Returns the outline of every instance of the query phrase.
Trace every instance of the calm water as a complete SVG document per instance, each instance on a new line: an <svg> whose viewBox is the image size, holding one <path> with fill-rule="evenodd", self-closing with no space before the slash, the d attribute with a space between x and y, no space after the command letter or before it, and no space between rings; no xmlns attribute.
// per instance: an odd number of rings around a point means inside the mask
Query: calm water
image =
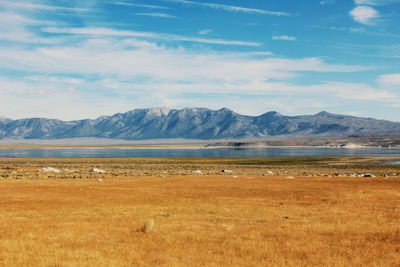
<svg viewBox="0 0 400 267"><path fill-rule="evenodd" d="M119 158L124 157L298 157L321 156L348 156L395 157L400 157L400 148L359 148L355 149L343 148L298 148L276 147L270 148L233 148L211 149L3 149L0 150L0 157L115 157Z"/></svg>
<svg viewBox="0 0 400 267"><path fill-rule="evenodd" d="M391 162L386 162L382 164L385 164L396 165L400 165L400 161L393 161Z"/></svg>

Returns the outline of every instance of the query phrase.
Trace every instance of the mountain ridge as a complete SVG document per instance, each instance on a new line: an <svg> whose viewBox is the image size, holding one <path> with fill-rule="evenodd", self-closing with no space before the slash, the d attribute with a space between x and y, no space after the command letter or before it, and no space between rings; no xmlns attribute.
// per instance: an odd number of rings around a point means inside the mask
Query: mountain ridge
<svg viewBox="0 0 400 267"><path fill-rule="evenodd" d="M122 113L118 113L108 116L101 116L95 119L64 121L56 119L38 118L30 118L13 120L8 118L0 117L0 139L53 139L76 138L105 138L135 140L164 139L174 139L178 138L206 140L217 139L259 139L271 137L297 138L302 137L313 138L328 137L338 137L354 135L395 135L400 133L400 122L358 117L347 115L335 114L324 111L311 115L286 116L276 111L269 111L257 116L242 115L227 108L223 108L216 110L196 107L179 109L171 109L164 107L136 109Z"/></svg>

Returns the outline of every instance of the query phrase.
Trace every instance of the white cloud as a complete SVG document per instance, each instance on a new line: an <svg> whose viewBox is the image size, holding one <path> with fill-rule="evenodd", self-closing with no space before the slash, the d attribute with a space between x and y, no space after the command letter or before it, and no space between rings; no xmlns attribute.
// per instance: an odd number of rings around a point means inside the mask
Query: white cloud
<svg viewBox="0 0 400 267"><path fill-rule="evenodd" d="M39 37L27 29L28 26L51 25L54 24L53 22L33 19L23 16L23 15L11 12L2 12L0 15L0 40L12 41L13 42L35 43L39 43L46 44L53 43L55 40L51 38L45 38Z"/></svg>
<svg viewBox="0 0 400 267"><path fill-rule="evenodd" d="M381 75L378 80L379 80L380 83L386 85L393 85L400 86L400 73L396 73L398 74L393 74Z"/></svg>
<svg viewBox="0 0 400 267"><path fill-rule="evenodd" d="M275 79L286 79L307 71L320 72L350 72L361 71L369 69L361 66L352 66L329 64L318 58L289 59L268 57L269 52L243 53L236 52L226 53L207 51L193 51L180 48L169 48L158 46L153 43L131 39L123 40L119 39L99 38L86 40L74 46L68 47L39 48L31 50L5 48L0 50L0 66L5 68L26 71L58 74L91 75L112 75L131 79L137 77L149 77L154 80L178 80L193 83L208 81L215 83L241 84L256 81Z"/></svg>
<svg viewBox="0 0 400 267"><path fill-rule="evenodd" d="M155 13L135 13L135 15L146 16L154 17L167 18L179 18L179 17L164 13L157 13L153 12Z"/></svg>
<svg viewBox="0 0 400 267"><path fill-rule="evenodd" d="M169 34L148 32L144 32L121 30L117 30L106 28L62 28L48 27L41 30L44 32L50 33L67 34L81 35L94 36L102 36L125 37L137 37L159 39L165 40L180 41L200 43L216 44L227 45L250 46L259 46L262 44L255 42L251 42L231 40L215 39L210 39L191 37Z"/></svg>
<svg viewBox="0 0 400 267"><path fill-rule="evenodd" d="M350 14L353 18L356 21L363 24L373 24L374 20L379 17L379 12L373 8L369 6L356 6L350 13Z"/></svg>
<svg viewBox="0 0 400 267"><path fill-rule="evenodd" d="M355 0L355 4L360 5L389 5L391 4L400 3L400 0Z"/></svg>
<svg viewBox="0 0 400 267"><path fill-rule="evenodd" d="M335 3L335 1L333 0L322 0L324 1L320 1L320 5L326 5Z"/></svg>
<svg viewBox="0 0 400 267"><path fill-rule="evenodd" d="M122 112L135 108L158 106L167 106L173 108L180 108L194 106L199 106L217 109L227 107L241 113L257 115L270 110L276 110L283 112L297 114L303 110L320 110L339 105L345 101L357 101L394 106L399 102L399 96L364 84L340 83L329 82L325 83L301 86L284 82L269 82L261 81L238 84L234 83L225 83L199 82L195 84L183 84L175 81L157 82L152 82L144 84L137 84L109 78L93 82L85 81L81 84L72 85L62 82L55 82L61 77L55 77L54 82L49 83L45 80L52 78L47 76L42 79L38 77L34 79L23 79L13 80L0 78L0 86L2 90L2 98L0 98L0 111L2 115L13 118L34 117L48 117L69 120L90 118ZM197 97L187 96L187 92L196 93Z"/></svg>
<svg viewBox="0 0 400 267"><path fill-rule="evenodd" d="M41 73L47 73L28 76L13 82L0 80L2 90L9 90L4 99L18 104L20 112L5 102L1 109L13 111L21 117L24 110L29 110L31 115L41 116L46 113L65 119L76 119L82 116L95 116L128 110L135 107L156 106L182 107L189 106L221 107L221 103L237 111L246 112L266 111L265 103L273 103L268 108L292 111L311 106L318 102L320 105L330 105L332 97L368 101L385 101L396 99L395 95L363 84L337 83L325 83L301 86L289 83L290 78L300 75L304 72L350 72L366 70L366 67L329 64L318 58L290 59L271 57L269 52L233 52L225 53L209 51L194 51L181 48L166 48L149 42L132 39L90 39L71 47L40 48L33 50L0 50L0 66L11 69ZM296 104L289 109L286 104L291 97L296 97ZM204 95L204 98L186 97L186 93ZM96 101L105 101L108 107L94 105ZM91 81L80 78L68 78L75 75L82 77L91 77ZM69 106L63 102L56 106L61 99L71 101ZM266 101L269 95L274 95L274 101ZM69 114L72 104L74 112ZM50 105L43 105L48 100ZM326 99L317 101L318 97ZM36 106L41 108L35 111ZM13 113L4 113L8 116Z"/></svg>
<svg viewBox="0 0 400 267"><path fill-rule="evenodd" d="M204 29L197 32L199 33L197 34L202 35L206 35L214 31L211 29Z"/></svg>
<svg viewBox="0 0 400 267"><path fill-rule="evenodd" d="M37 20L26 17L19 14L13 13L9 13L4 12L0 13L0 25L7 24L9 26L17 24L20 25L24 25L28 24L35 25L48 23L49 22L41 21Z"/></svg>
<svg viewBox="0 0 400 267"><path fill-rule="evenodd" d="M374 36L392 37L396 37L396 38L400 37L400 34L398 34L391 32L386 32L372 31L368 30L365 28L359 28L349 27L351 28L345 27L334 27L336 26L326 27L313 25L312 28L322 29L335 31L346 32L356 33Z"/></svg>
<svg viewBox="0 0 400 267"><path fill-rule="evenodd" d="M111 4L118 5L129 6L134 7L138 7L154 9L162 9L166 10L170 8L162 6L154 5L142 4L126 2L118 1L120 2L110 2Z"/></svg>
<svg viewBox="0 0 400 267"><path fill-rule="evenodd" d="M400 100L400 96L396 94L377 88L372 87L366 84L346 83L330 82L300 86L286 82L272 82L255 80L241 83L223 83L201 82L183 85L178 83L150 83L145 85L146 89L152 92L152 96L160 94L164 97L164 95L173 96L183 92L187 92L212 95L217 98L219 93L223 95L230 94L243 94L240 96L245 102L246 96L254 96L252 97L274 95L280 98L285 98L292 97L300 99L317 99L324 95L327 104L330 99L343 100L351 100L368 101L390 103L395 103ZM139 90L144 86L137 84L131 84L130 89Z"/></svg>
<svg viewBox="0 0 400 267"><path fill-rule="evenodd" d="M285 12L273 11L258 9L241 7L229 5L217 4L213 3L197 2L185 0L166 0L164 1L179 3L188 5L205 7L209 8L222 10L230 12L237 12L248 13L266 15L285 16L289 16L292 14Z"/></svg>
<svg viewBox="0 0 400 267"><path fill-rule="evenodd" d="M2 93L6 95L11 94L23 96L41 96L50 95L54 94L59 91L49 84L32 84L24 82L20 80L14 80L0 77L0 82Z"/></svg>
<svg viewBox="0 0 400 267"><path fill-rule="evenodd" d="M157 38L159 34L148 32L142 32L123 30L116 30L108 28L91 27L83 28L63 28L51 27L42 28L42 32L53 33L64 34L68 34L96 36L111 36L134 37L138 37Z"/></svg>
<svg viewBox="0 0 400 267"><path fill-rule="evenodd" d="M279 40L292 41L296 41L297 39L296 37L284 35L280 35L282 36L274 36L273 35L272 40Z"/></svg>
<svg viewBox="0 0 400 267"><path fill-rule="evenodd" d="M61 11L85 12L89 10L85 8L71 7L60 6L50 5L46 5L33 3L25 2L18 2L12 1L14 2L2 0L0 3L0 6L3 6L8 8L17 9L22 9L33 10L37 9L41 10L54 11L60 10Z"/></svg>
<svg viewBox="0 0 400 267"><path fill-rule="evenodd" d="M51 27L43 28L44 33L52 33L53 38L66 41L47 46L53 39L40 37L30 30L28 25L32 25L36 28L41 25L55 25L12 14L0 18L0 38L6 38L4 34L10 26L7 37L25 41L34 40L39 44L43 41L47 45L23 46L10 46L0 43L0 66L10 72L14 70L30 72L25 77L11 78L0 78L0 113L13 118L38 116L65 119L77 119L121 112L134 108L157 106L181 107L188 106L202 106L214 108L227 107L245 113L260 113L270 109L295 112L302 108L327 106L332 104L332 99L381 102L392 104L394 100L399 99L396 94L363 84L359 85L349 83L337 84L329 82L300 86L291 83L291 78L306 75L306 72L354 72L367 70L367 67L336 64L331 64L320 58L307 58L291 59L279 57L273 57L271 52L248 51L244 52L224 52L198 48L185 49L181 46L162 46L158 44L160 40L232 45L261 46L259 43L241 41L191 37L151 32L128 31L105 28L69 28ZM288 101L296 103L287 106ZM7 19L13 22L6 24Z"/></svg>
<svg viewBox="0 0 400 267"><path fill-rule="evenodd" d="M74 84L80 84L84 82L84 80L83 79L67 77L49 76L31 75L33 76L27 76L23 78L26 80L28 80L38 82L49 83L53 83Z"/></svg>
<svg viewBox="0 0 400 267"><path fill-rule="evenodd" d="M344 99L350 99L372 101L382 101L390 103L391 102L396 102L400 100L400 96L396 94L377 88L371 86L366 84L346 83L334 82L318 86L319 90L324 90L334 92L336 96L340 97Z"/></svg>
<svg viewBox="0 0 400 267"><path fill-rule="evenodd" d="M69 120L93 118L106 114L113 114L117 112L124 112L133 108L139 108L141 105L124 97L118 96L109 91L107 95L97 93L102 90L94 87L93 90L86 91L82 90L91 84L82 80L77 83L61 77L43 76L38 76L34 77L29 77L14 79L0 77L0 88L1 93L0 104L0 113L10 118L14 119L32 117L42 117Z"/></svg>

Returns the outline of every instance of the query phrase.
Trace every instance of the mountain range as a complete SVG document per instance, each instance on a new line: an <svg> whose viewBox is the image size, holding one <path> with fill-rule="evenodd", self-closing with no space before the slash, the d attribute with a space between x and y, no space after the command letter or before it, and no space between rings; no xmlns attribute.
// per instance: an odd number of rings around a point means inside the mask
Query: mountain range
<svg viewBox="0 0 400 267"><path fill-rule="evenodd" d="M185 108L180 110L164 108L150 108L146 109L137 109L123 113L118 113L111 116L102 116L96 119L90 119L71 121L64 121L55 119L33 118L13 120L8 118L0 117L0 139L56 139L89 137L134 140L157 139L200 139L204 140L219 139L235 139L292 138L304 137L309 138L325 138L342 137L356 135L398 135L400 131L400 123L369 118L364 118L345 115L332 114L324 111L314 115L286 116L274 111L257 116L250 116L238 114L226 108L215 110L203 108Z"/></svg>

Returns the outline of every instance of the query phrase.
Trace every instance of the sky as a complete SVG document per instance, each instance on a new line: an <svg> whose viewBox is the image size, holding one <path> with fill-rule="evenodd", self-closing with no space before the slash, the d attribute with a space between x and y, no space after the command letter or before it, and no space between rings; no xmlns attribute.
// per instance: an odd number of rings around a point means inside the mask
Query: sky
<svg viewBox="0 0 400 267"><path fill-rule="evenodd" d="M164 107L172 108L199 107L218 109L225 107L242 114L259 115L269 111L277 111L286 115L314 114L323 110L333 113L400 121L400 0L207 0L76 0L30 1L0 0L0 116L16 119L22 118L41 117L71 120L90 118L122 112L137 108Z"/></svg>

